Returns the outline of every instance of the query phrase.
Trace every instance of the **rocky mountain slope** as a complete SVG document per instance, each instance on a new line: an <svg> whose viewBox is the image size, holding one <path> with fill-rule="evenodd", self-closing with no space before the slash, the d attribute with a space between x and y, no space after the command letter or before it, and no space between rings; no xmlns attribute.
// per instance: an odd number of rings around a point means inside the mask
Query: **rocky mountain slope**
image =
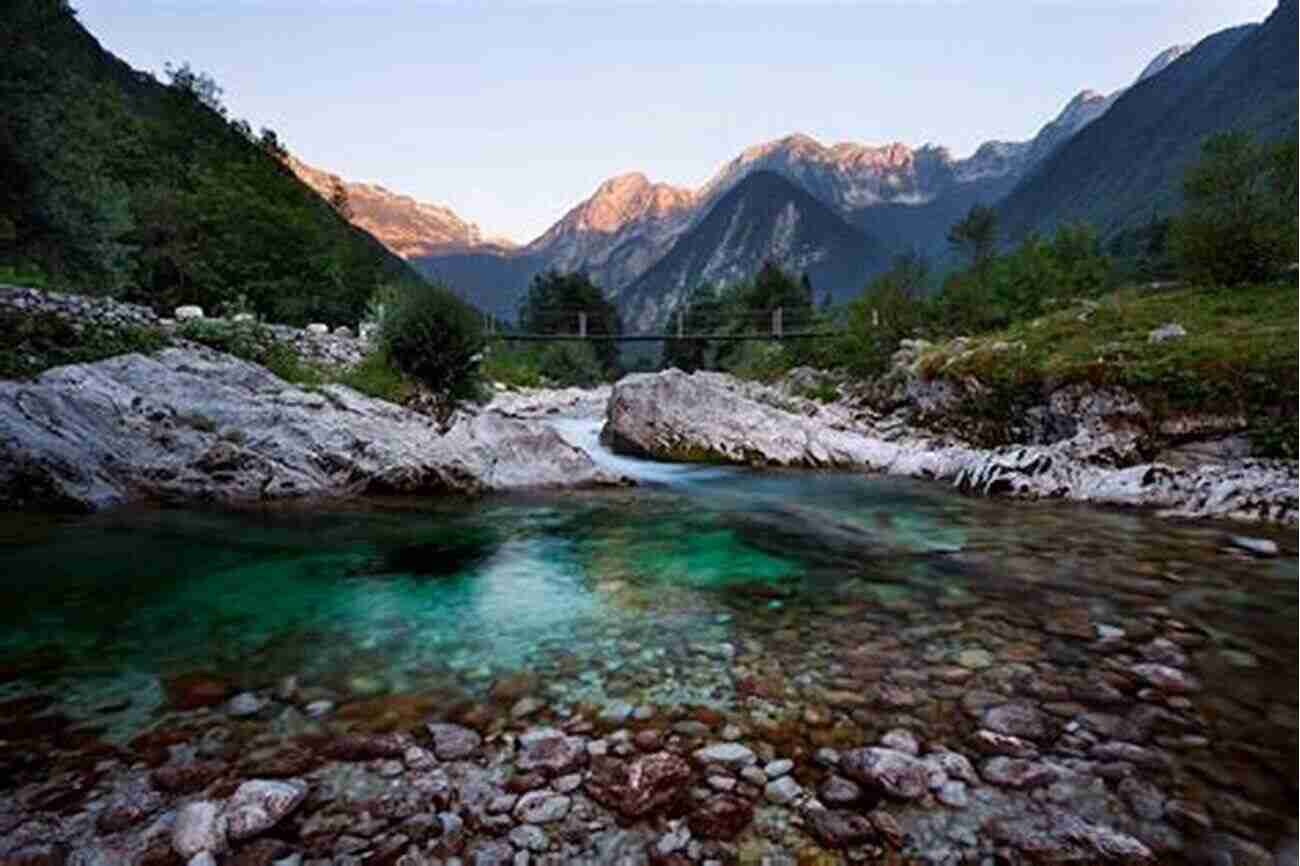
<svg viewBox="0 0 1300 866"><path fill-rule="evenodd" d="M636 172L618 176L603 182L591 196L576 206L542 235L527 246L527 252L546 262L546 266L563 271L586 270L598 285L614 288L626 285L651 267L687 226L697 213L695 194L690 190L661 183L652 183L641 173Z"/></svg>
<svg viewBox="0 0 1300 866"><path fill-rule="evenodd" d="M447 280L472 302L510 318L532 275L544 269L585 270L620 303L632 320L651 322L656 319L646 280L662 288L709 272L738 279L752 275L766 258L788 259L787 253L746 242L744 257L736 256L740 247L714 251L712 265L685 266L684 258L700 264L711 257L700 248L704 236L720 234L711 230L686 241L686 236L710 220L713 209L746 179L757 172L775 173L797 186L887 250L913 248L942 254L946 229L974 203L998 201L1063 143L1103 115L1123 91L1105 95L1087 89L1077 95L1029 141L987 141L970 156L959 160L943 147L927 145L914 149L898 142L877 146L848 142L827 145L800 133L748 148L724 166L697 191L652 182L640 172L611 177L537 239L517 250L459 249L412 257L420 271ZM871 266L837 270L829 276L854 280L830 286L838 297L859 289ZM1186 47L1176 46L1161 53L1139 75L1137 81L1156 75L1182 54ZM818 255L820 261L836 260L834 233ZM664 262L680 242L691 251ZM767 229L756 226L749 238L762 237Z"/></svg>
<svg viewBox="0 0 1300 866"><path fill-rule="evenodd" d="M1266 139L1295 134L1297 122L1297 17L1295 0L1284 0L1263 24L1237 27L1207 37L1157 75L1148 76L1120 96L1103 116L1063 144L999 206L1007 236L1013 239L1033 230L1046 231L1065 221L1082 219L1092 222L1104 235L1142 224L1156 214L1168 215L1180 205L1179 182L1184 168L1197 157L1203 137L1222 130L1242 129Z"/></svg>
<svg viewBox="0 0 1300 866"><path fill-rule="evenodd" d="M774 260L788 270L808 274L817 290L826 287L843 299L845 292L860 287L868 272L884 263L880 246L802 188L776 172L762 171L749 174L716 202L703 220L681 236L658 262L619 295L626 324L635 331L651 331L661 326L672 307L681 301L691 289L704 283L725 284L749 277L766 260Z"/></svg>
<svg viewBox="0 0 1300 866"><path fill-rule="evenodd" d="M377 238L389 249L406 259L442 253L454 253L483 249L499 254L511 251L516 245L507 239L486 237L477 224L462 219L447 206L421 202L378 185L347 181L334 174L314 167L292 156L287 161L296 176L328 201L339 187L346 192L350 221Z"/></svg>

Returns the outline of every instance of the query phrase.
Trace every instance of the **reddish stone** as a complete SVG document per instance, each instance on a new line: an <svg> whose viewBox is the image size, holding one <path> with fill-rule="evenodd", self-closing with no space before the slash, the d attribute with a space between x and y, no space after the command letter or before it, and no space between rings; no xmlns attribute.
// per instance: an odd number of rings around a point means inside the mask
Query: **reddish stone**
<svg viewBox="0 0 1300 866"><path fill-rule="evenodd" d="M219 704L226 700L235 689L230 681L215 674L198 672L164 679L163 685L166 696L170 704L179 709L186 710L212 706Z"/></svg>
<svg viewBox="0 0 1300 866"><path fill-rule="evenodd" d="M67 853L63 846L43 844L34 846L29 846L12 851L0 860L0 866L63 866L67 859Z"/></svg>
<svg viewBox="0 0 1300 866"><path fill-rule="evenodd" d="M719 795L708 800L693 811L688 818L690 829L695 836L708 839L733 840L753 819L753 808L749 803L739 798L726 795Z"/></svg>
<svg viewBox="0 0 1300 866"><path fill-rule="evenodd" d="M228 859L224 861L228 866L268 866L276 860L288 856L292 850L283 842L272 839L256 839L242 846Z"/></svg>
<svg viewBox="0 0 1300 866"><path fill-rule="evenodd" d="M304 775L316 767L318 760L314 753L301 746L291 745L280 749L267 757L246 760L239 769L244 776L254 777L283 778Z"/></svg>
<svg viewBox="0 0 1300 866"><path fill-rule="evenodd" d="M677 798L691 778L691 769L684 759L667 752L659 752L642 756L629 763L603 756L592 760L590 775L586 781L586 791L592 798L630 818L641 817L667 805Z"/></svg>
<svg viewBox="0 0 1300 866"><path fill-rule="evenodd" d="M154 786L159 790L170 793L193 793L204 789L222 774L226 768L223 763L211 761L193 761L182 764L166 765L154 771L151 778Z"/></svg>
<svg viewBox="0 0 1300 866"><path fill-rule="evenodd" d="M520 794L540 787L546 783L546 777L539 772L514 774L505 782L505 788L509 793Z"/></svg>
<svg viewBox="0 0 1300 866"><path fill-rule="evenodd" d="M168 840L164 839L155 842L142 853L136 862L138 866L183 866L185 860L175 852Z"/></svg>
<svg viewBox="0 0 1300 866"><path fill-rule="evenodd" d="M335 738L323 746L323 752L327 757L341 761L362 761L386 758L400 758L409 744L409 738L392 733L387 734L346 734Z"/></svg>

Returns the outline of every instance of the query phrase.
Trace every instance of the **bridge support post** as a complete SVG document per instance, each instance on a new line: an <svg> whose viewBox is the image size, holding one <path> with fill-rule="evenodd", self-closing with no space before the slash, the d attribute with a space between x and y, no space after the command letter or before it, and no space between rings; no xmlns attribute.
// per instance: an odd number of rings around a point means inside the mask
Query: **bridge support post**
<svg viewBox="0 0 1300 866"><path fill-rule="evenodd" d="M579 332L579 336L583 338L587 337L587 314L581 311L578 315Z"/></svg>
<svg viewBox="0 0 1300 866"><path fill-rule="evenodd" d="M773 310L772 317L772 330L774 338L781 339L783 335L783 308L779 307Z"/></svg>
<svg viewBox="0 0 1300 866"><path fill-rule="evenodd" d="M677 313L676 332L678 338L682 338L684 334L684 314L680 309Z"/></svg>

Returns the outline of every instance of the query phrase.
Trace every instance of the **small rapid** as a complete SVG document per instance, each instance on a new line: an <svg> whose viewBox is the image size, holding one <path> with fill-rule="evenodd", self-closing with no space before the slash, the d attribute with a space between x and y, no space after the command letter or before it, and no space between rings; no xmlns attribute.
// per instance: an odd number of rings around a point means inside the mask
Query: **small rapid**
<svg viewBox="0 0 1300 866"><path fill-rule="evenodd" d="M606 469L644 484L661 485L683 485L729 477L740 471L726 467L671 463L632 457L615 453L601 442L600 435L604 420L599 417L548 418L547 423L567 442L586 452L596 464Z"/></svg>

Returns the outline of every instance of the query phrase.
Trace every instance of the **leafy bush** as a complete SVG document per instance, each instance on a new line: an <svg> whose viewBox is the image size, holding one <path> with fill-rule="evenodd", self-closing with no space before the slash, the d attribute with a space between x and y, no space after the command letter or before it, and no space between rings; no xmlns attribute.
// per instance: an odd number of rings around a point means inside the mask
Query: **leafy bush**
<svg viewBox="0 0 1300 866"><path fill-rule="evenodd" d="M549 344L541 353L537 363L541 376L558 386L567 387L591 387L604 380L604 370L593 344L585 342L566 341Z"/></svg>
<svg viewBox="0 0 1300 866"><path fill-rule="evenodd" d="M239 323L208 319L193 319L181 323L177 330L179 336L231 355L257 363L262 363L267 344L274 342L274 338L259 324L248 322Z"/></svg>
<svg viewBox="0 0 1300 866"><path fill-rule="evenodd" d="M413 386L405 376L397 369L386 351L381 348L368 354L357 364L349 368L336 378L341 383L369 396L395 403L403 403L413 392Z"/></svg>
<svg viewBox="0 0 1300 866"><path fill-rule="evenodd" d="M775 380L794 366L784 344L773 341L756 341L736 344L740 347L729 359L726 370L740 377L767 382Z"/></svg>
<svg viewBox="0 0 1300 866"><path fill-rule="evenodd" d="M1276 276L1284 266L1294 261L1297 254L1297 143L1295 137L1270 146L1257 143L1245 132L1228 132L1211 136L1204 141L1201 159L1187 170L1184 180L1185 211L1173 224L1170 241L1185 278L1221 285L1263 282Z"/></svg>
<svg viewBox="0 0 1300 866"><path fill-rule="evenodd" d="M293 347L277 339L265 326L252 322L234 322L199 319L185 322L178 329L179 336L265 367L276 376L290 383L316 386L328 378L323 370L300 357Z"/></svg>
<svg viewBox="0 0 1300 866"><path fill-rule="evenodd" d="M539 360L539 350L534 346L526 346L516 343L500 341L491 345L486 352L480 368L483 378L489 382L499 382L509 386L523 388L533 388L542 386L543 382Z"/></svg>
<svg viewBox="0 0 1300 866"><path fill-rule="evenodd" d="M405 287L385 310L381 325L382 344L396 368L435 391L455 399L472 398L477 386L477 368L484 346L481 322L476 312L442 286Z"/></svg>
<svg viewBox="0 0 1300 866"><path fill-rule="evenodd" d="M88 363L119 355L135 352L152 352L169 345L166 336L156 328L140 326L108 327L87 323L75 323L54 313L28 314L14 310L0 310L0 379L28 378L52 367L77 363Z"/></svg>

